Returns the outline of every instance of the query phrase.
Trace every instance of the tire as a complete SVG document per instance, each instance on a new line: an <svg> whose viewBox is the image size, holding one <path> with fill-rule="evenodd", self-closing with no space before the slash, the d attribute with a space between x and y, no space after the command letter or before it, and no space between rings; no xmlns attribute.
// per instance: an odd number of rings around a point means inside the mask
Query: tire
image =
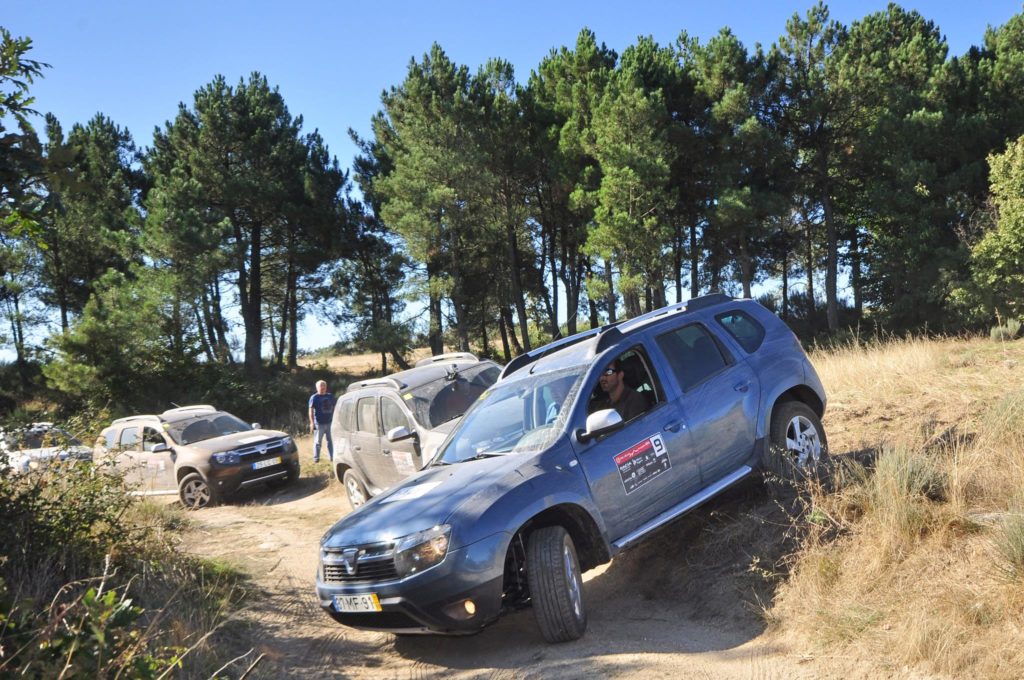
<svg viewBox="0 0 1024 680"><path fill-rule="evenodd" d="M778 405L772 414L768 446L763 464L766 471L785 480L792 481L816 476L825 468L828 447L826 434L819 418L809 406L800 401L787 401Z"/></svg>
<svg viewBox="0 0 1024 680"><path fill-rule="evenodd" d="M206 507L210 507L218 504L220 500L219 493L207 483L205 479L198 473L191 473L182 478L179 484L179 498L186 509L194 510Z"/></svg>
<svg viewBox="0 0 1024 680"><path fill-rule="evenodd" d="M586 631L587 617L583 598L582 579L577 555L572 538L562 526L539 528L531 534L527 548L527 579L536 620L544 639L550 643L564 642L579 639Z"/></svg>
<svg viewBox="0 0 1024 680"><path fill-rule="evenodd" d="M347 469L344 473L343 478L343 483L351 506L354 511L363 505L369 500L369 496L364 485L356 473L354 473L351 469Z"/></svg>

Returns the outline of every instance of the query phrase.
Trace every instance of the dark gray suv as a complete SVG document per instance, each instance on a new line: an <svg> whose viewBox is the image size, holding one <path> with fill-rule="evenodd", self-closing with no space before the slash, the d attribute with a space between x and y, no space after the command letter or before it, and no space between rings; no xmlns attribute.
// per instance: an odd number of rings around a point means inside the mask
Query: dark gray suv
<svg viewBox="0 0 1024 680"><path fill-rule="evenodd" d="M421 469L456 425L459 419L479 396L497 380L502 367L489 360L480 360L473 354L461 352L429 357L418 362L414 368L382 378L351 383L335 407L331 430L335 448L334 469L336 478L344 484L351 505L357 509L369 499Z"/></svg>
<svg viewBox="0 0 1024 680"><path fill-rule="evenodd" d="M773 314L754 301L711 295L558 341L514 359L504 369L500 380L476 402L425 469L337 522L321 539L316 589L322 608L339 623L359 628L400 632L475 633L505 611L531 603L542 635L551 643L579 638L585 631L587 616L581 573L600 564L761 468L796 476L815 470L828 448L821 420L827 400L821 383L794 334Z"/></svg>

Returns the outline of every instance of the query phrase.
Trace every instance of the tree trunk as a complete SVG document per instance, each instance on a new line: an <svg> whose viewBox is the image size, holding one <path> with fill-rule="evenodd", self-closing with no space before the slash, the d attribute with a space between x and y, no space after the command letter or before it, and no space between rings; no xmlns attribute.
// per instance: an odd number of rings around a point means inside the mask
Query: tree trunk
<svg viewBox="0 0 1024 680"><path fill-rule="evenodd" d="M601 326L598 306L594 300L588 297L589 319L591 328L597 328Z"/></svg>
<svg viewBox="0 0 1024 680"><path fill-rule="evenodd" d="M604 275L607 286L606 303L608 307L608 313L609 323L616 323L616 298L614 290L612 266L609 260L604 260Z"/></svg>
<svg viewBox="0 0 1024 680"><path fill-rule="evenodd" d="M824 215L826 226L827 252L826 285L827 320L829 332L835 333L839 328L837 290L838 266L838 245L837 230L831 200L827 188L823 198Z"/></svg>
<svg viewBox="0 0 1024 680"><path fill-rule="evenodd" d="M813 241L813 227L811 219L806 219L807 228L806 232L807 244L806 260L807 282L807 295L809 303L808 316L808 324L811 332L815 333L816 308L814 290L814 264Z"/></svg>
<svg viewBox="0 0 1024 680"><path fill-rule="evenodd" d="M432 355L435 356L444 353L442 319L442 301L440 296L435 290L434 284L437 275L436 268L428 264L428 284L430 289L428 306L429 308L429 320L428 339Z"/></svg>
<svg viewBox="0 0 1024 680"><path fill-rule="evenodd" d="M260 225L252 225L248 256L248 273L246 270L244 254L238 271L239 279L238 283L245 336L244 369L250 376L258 375L262 369L261 347L262 341L262 312L261 308L262 298L262 231ZM236 227L236 239L241 239L240 228Z"/></svg>
<svg viewBox="0 0 1024 680"><path fill-rule="evenodd" d="M748 250L745 231L741 229L739 236L739 262L743 294L743 298L750 299L751 297L752 263Z"/></svg>
<svg viewBox="0 0 1024 680"><path fill-rule="evenodd" d="M506 227L506 235L508 240L507 249L512 271L511 281L512 285L512 293L520 327L524 330L523 343L528 352L530 348L530 340L528 334L524 332L528 327L528 321L525 298L523 290L521 275L521 263L518 248L515 225L509 223Z"/></svg>
<svg viewBox="0 0 1024 680"><path fill-rule="evenodd" d="M675 301L677 304L682 302L682 274L681 272L683 264L683 233L681 224L677 223L676 232L673 244L673 281L675 285Z"/></svg>
<svg viewBox="0 0 1024 680"><path fill-rule="evenodd" d="M393 348L389 350L393 363L398 366L400 370L407 370L412 367L396 349Z"/></svg>
<svg viewBox="0 0 1024 680"><path fill-rule="evenodd" d="M694 222L690 227L689 231L690 245L690 295L691 299L699 297L700 288L699 285L699 258L697 232L697 226Z"/></svg>
<svg viewBox="0 0 1024 680"><path fill-rule="evenodd" d="M520 344L516 334L511 312L504 306L501 307L501 313L503 322L510 329L509 338L512 344L513 350L516 355L523 354L524 350Z"/></svg>
<svg viewBox="0 0 1024 680"><path fill-rule="evenodd" d="M504 358L504 362L506 363L510 362L512 357L511 355L509 343L508 333L503 314L499 314L499 330Z"/></svg>
<svg viewBox="0 0 1024 680"><path fill-rule="evenodd" d="M297 368L297 339L298 333L297 329L298 321L298 297L297 293L298 289L298 277L296 269L292 266L289 273L290 304L288 330L288 353L287 366L291 369Z"/></svg>
<svg viewBox="0 0 1024 680"><path fill-rule="evenodd" d="M860 249L858 227L854 226L851 231L850 247L851 267L851 286L853 290L855 315L859 322L863 316L863 300L861 288L862 284L861 263L862 259Z"/></svg>
<svg viewBox="0 0 1024 680"><path fill-rule="evenodd" d="M550 243L549 254L551 270L551 277L552 287L548 309L552 339L552 341L561 337L560 328L558 321L558 277L557 259L555 249L556 241L552 235Z"/></svg>
<svg viewBox="0 0 1024 680"><path fill-rule="evenodd" d="M784 320L788 319L789 305L789 295L788 290L789 286L788 279L788 249L783 253L782 262L782 272L781 276L782 280L782 302L781 315Z"/></svg>
<svg viewBox="0 0 1024 680"><path fill-rule="evenodd" d="M210 331L203 319L205 312L201 313L198 305L194 309L194 313L202 348L208 362L215 363L215 357L212 346L210 342Z"/></svg>

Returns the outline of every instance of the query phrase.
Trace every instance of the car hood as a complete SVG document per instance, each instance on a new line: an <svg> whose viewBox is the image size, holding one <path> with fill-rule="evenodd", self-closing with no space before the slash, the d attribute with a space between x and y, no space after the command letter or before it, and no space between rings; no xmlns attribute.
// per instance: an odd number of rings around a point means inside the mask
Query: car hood
<svg viewBox="0 0 1024 680"><path fill-rule="evenodd" d="M475 497L498 495L505 489L521 482L523 478L518 469L533 456L507 455L448 465L430 467L374 498L358 510L342 518L329 529L322 540L324 547L341 547L385 542L445 523L458 508ZM456 533L452 538L453 548L464 544Z"/></svg>
<svg viewBox="0 0 1024 680"><path fill-rule="evenodd" d="M287 436L285 432L262 429L257 429L249 431L240 432L204 440L184 445L193 450L212 453L225 451L266 442L270 440L283 438Z"/></svg>

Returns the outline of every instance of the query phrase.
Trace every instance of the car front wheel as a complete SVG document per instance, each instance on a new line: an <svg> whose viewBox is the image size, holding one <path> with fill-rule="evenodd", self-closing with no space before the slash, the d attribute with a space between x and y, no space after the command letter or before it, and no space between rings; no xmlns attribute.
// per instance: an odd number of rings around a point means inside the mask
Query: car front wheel
<svg viewBox="0 0 1024 680"><path fill-rule="evenodd" d="M808 405L797 401L790 401L779 404L772 415L769 445L765 465L768 471L788 480L793 480L815 475L820 471L827 458L827 439L819 417Z"/></svg>
<svg viewBox="0 0 1024 680"><path fill-rule="evenodd" d="M578 559L572 538L562 526L539 528L531 534L527 547L527 579L536 620L545 640L552 643L569 641L579 639L586 630L587 618L583 599L582 578Z"/></svg>
<svg viewBox="0 0 1024 680"><path fill-rule="evenodd" d="M179 496L182 503L187 509L196 509L216 505L219 501L219 496L201 475L197 473L191 473L183 477L179 485Z"/></svg>
<svg viewBox="0 0 1024 680"><path fill-rule="evenodd" d="M354 511L366 503L369 497L364 485L357 475L351 469L347 469L343 476L343 481L350 504Z"/></svg>

